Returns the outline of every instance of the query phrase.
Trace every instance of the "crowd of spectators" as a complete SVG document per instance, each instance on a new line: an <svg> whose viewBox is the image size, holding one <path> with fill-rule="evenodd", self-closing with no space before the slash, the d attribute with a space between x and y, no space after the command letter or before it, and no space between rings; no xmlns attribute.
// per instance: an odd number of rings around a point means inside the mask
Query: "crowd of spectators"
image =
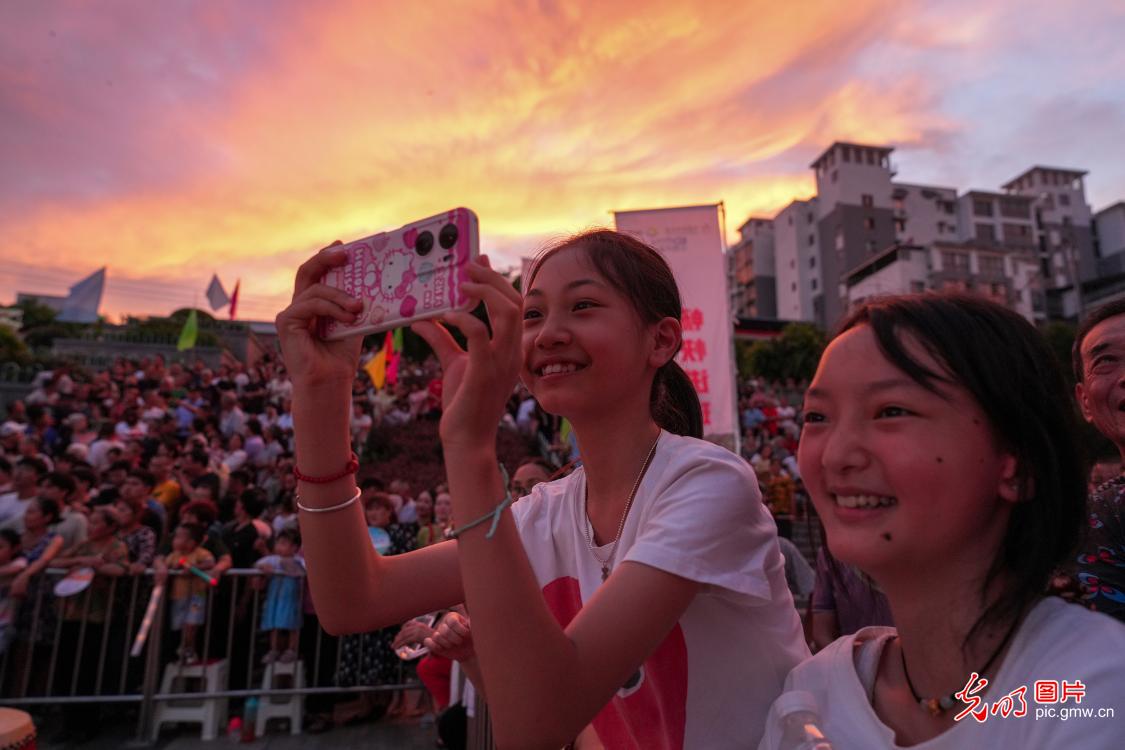
<svg viewBox="0 0 1125 750"><path fill-rule="evenodd" d="M93 372L64 366L41 374L26 398L9 403L0 426L0 654L6 655L4 694L45 691L50 648L58 628L71 631L83 620L93 629L112 618L108 582L130 576L141 586L131 605L142 604L153 582L167 582L170 569L194 567L219 582L209 604L203 579L177 575L169 586L167 657L186 663L220 654L247 659L254 638L255 662L290 661L314 646L299 634L316 625L315 610L303 577L293 469L292 385L280 360L269 356L249 366L233 361L213 369L199 361L186 365L151 356ZM401 553L442 540L451 524L451 500L443 483L422 487L411 475L377 479L366 465L360 484L373 545L383 554ZM372 432L441 417L441 378L435 358L419 363L401 363L396 381L377 390L362 371L355 381L351 427L354 450L361 455ZM390 647L394 631L342 639L338 671L333 653L322 655L330 673L318 677L344 685L378 684L396 680L399 664ZM527 394L514 393L511 411L501 428L523 437L530 455L538 443L557 448L557 429L539 409L526 407ZM80 596L55 600L47 569L71 570L91 566L97 572L87 606ZM519 491L530 487L526 478L547 479L550 468L533 457L514 479ZM96 647L83 657L79 691L96 689L89 677L98 672ZM225 573L233 569L257 569L267 580L241 587ZM232 663L230 688L246 687L246 669ZM131 642L132 633L115 632L112 641ZM256 620L250 601L256 594L262 606ZM97 643L100 634L90 631L84 642ZM125 618L119 616L113 626L121 632ZM77 710L74 724L89 716ZM75 638L58 639L72 648Z"/></svg>
<svg viewBox="0 0 1125 750"><path fill-rule="evenodd" d="M280 360L268 356L250 366L233 361L213 369L198 361L188 366L155 357L119 362L97 373L64 367L42 374L27 398L10 403L0 429L0 647L16 654L4 690L19 690L19 668L31 669L57 627L73 629L83 615L72 602L54 602L43 570L94 567L98 575L86 622L107 621L107 583L114 576L133 576L145 586L167 580L170 569L194 566L221 583L209 605L203 581L179 575L169 587L167 658L189 663L202 657L200 641L208 642L210 654L254 654L263 663L301 659L314 641L301 634L317 627L313 603L304 584L293 470L292 385ZM794 519L805 520L810 509L795 459L805 383L743 379L738 385L742 456L753 466L782 537L790 537ZM409 475L381 479L361 473L362 499L373 545L382 554L398 554L442 540L452 523L447 486L416 486ZM397 381L377 390L363 373L355 380L351 426L354 450L361 455L371 434L441 417L441 378L435 358L418 363L401 362ZM521 495L579 459L577 444L566 423L547 413L522 386L514 391L499 429L522 439L528 455L513 476L513 490ZM394 682L401 673L394 649L397 629L343 638L322 658L330 672L315 677L344 686ZM783 544L791 587L799 597L812 593L811 568L787 539ZM369 695L337 706L330 724L369 714L373 708ZM257 569L266 580L241 586L223 574L233 569ZM231 688L245 687L245 667L232 665ZM248 601L255 595L262 605L256 620ZM434 701L448 700L440 679Z"/></svg>

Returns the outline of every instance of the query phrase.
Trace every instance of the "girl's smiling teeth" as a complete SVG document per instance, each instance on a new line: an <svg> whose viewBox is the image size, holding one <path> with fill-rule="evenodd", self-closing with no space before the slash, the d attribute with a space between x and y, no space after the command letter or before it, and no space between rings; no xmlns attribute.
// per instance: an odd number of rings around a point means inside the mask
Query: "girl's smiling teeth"
<svg viewBox="0 0 1125 750"><path fill-rule="evenodd" d="M585 365L580 365L573 363L553 363L540 367L537 371L539 375L550 375L564 373L572 373L585 368Z"/></svg>
<svg viewBox="0 0 1125 750"><path fill-rule="evenodd" d="M837 505L848 508L868 508L889 507L897 504L897 499L893 497L864 494L857 495L832 495Z"/></svg>

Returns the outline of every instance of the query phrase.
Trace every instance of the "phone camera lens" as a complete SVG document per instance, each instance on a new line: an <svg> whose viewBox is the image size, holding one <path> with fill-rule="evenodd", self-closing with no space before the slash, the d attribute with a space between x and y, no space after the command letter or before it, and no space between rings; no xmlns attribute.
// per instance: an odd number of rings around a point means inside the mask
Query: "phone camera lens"
<svg viewBox="0 0 1125 750"><path fill-rule="evenodd" d="M432 232L428 231L424 231L417 236L415 245L415 249L418 255L423 256L427 255L432 251L434 244L434 238Z"/></svg>
<svg viewBox="0 0 1125 750"><path fill-rule="evenodd" d="M440 246L445 249L450 249L456 244L458 237L458 228L453 224L447 224L440 230L439 239Z"/></svg>

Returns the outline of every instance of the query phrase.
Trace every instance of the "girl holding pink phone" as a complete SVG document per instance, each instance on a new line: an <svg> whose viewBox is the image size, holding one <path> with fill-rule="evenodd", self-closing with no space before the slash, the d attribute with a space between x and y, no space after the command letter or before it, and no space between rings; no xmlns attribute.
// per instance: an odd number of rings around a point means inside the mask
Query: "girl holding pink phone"
<svg viewBox="0 0 1125 750"><path fill-rule="evenodd" d="M317 281L346 258L329 247L299 269L293 302L277 319L285 361L294 382L293 408L300 477L301 524L312 590L323 625L335 634L367 631L465 602L473 621L473 639L499 747L554 747L588 742L608 748L727 748L755 746L787 672L808 654L785 579L773 521L763 506L754 473L737 455L701 439L702 416L692 383L673 358L681 346L681 301L672 273L658 252L631 237L603 229L578 235L541 252L524 282L524 297L482 259L471 265L465 293L486 305L492 330L466 311L412 326L437 352L444 374L441 434L457 538L393 558L381 558L371 550L357 498L348 432L349 400L360 349L359 339L325 341L314 335L319 315L350 324L361 304ZM582 467L564 479L539 484L513 507L494 452L498 425L516 381L522 381L546 411L569 418L581 447ZM467 352L456 343L445 326L456 326L467 338Z"/></svg>

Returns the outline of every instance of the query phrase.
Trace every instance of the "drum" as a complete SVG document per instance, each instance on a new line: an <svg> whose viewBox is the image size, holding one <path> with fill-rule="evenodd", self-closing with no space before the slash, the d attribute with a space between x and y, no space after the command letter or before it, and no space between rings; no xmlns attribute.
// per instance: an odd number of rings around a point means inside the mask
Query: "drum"
<svg viewBox="0 0 1125 750"><path fill-rule="evenodd" d="M0 708L0 750L36 750L36 732L30 716L22 711L9 708Z"/></svg>

